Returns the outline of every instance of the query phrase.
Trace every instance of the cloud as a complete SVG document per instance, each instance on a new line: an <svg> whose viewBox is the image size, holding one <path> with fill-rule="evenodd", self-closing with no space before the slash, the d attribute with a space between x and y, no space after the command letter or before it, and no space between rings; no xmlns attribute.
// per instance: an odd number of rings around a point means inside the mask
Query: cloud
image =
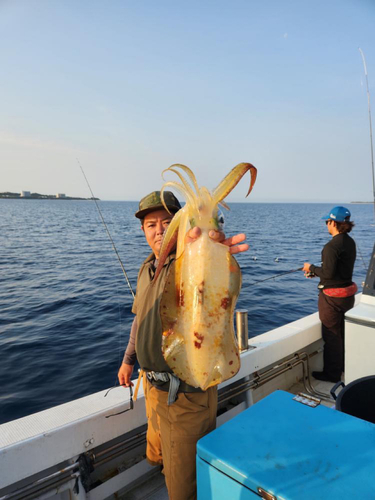
<svg viewBox="0 0 375 500"><path fill-rule="evenodd" d="M287 39L288 37L288 33L284 33L283 36L284 39Z"/></svg>

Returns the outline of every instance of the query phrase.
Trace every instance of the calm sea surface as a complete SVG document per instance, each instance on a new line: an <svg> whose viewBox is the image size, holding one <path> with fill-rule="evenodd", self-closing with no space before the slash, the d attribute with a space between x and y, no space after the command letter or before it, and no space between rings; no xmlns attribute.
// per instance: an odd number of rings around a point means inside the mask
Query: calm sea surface
<svg viewBox="0 0 375 500"><path fill-rule="evenodd" d="M132 299L116 257L93 202L87 201L30 200L0 200L0 424L107 388L116 383L116 375L126 346L132 319L131 309ZM253 282L302 266L305 260L319 265L321 249L330 238L321 217L328 212L332 205L320 204L248 204L231 204L231 212L226 213L225 233L246 232L251 247L250 251L237 257L243 272L243 287L236 307L249 310L249 330L252 337L316 311L318 280L305 280L302 271L254 285ZM103 214L134 288L139 267L149 252L138 222L133 216L138 204L130 202L100 202ZM352 234L357 243L358 253L354 278L361 291L374 242L375 231L372 205L349 205L356 226Z"/></svg>

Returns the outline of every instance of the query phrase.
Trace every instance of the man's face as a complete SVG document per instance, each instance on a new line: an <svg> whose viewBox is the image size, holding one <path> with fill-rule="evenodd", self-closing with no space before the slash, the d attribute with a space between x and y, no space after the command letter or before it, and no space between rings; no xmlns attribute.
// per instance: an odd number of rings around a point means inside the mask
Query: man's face
<svg viewBox="0 0 375 500"><path fill-rule="evenodd" d="M165 209L161 209L150 213L145 216L143 223L142 230L143 230L148 244L153 252L158 259L159 255L162 239L164 232L170 223L174 215L169 214Z"/></svg>

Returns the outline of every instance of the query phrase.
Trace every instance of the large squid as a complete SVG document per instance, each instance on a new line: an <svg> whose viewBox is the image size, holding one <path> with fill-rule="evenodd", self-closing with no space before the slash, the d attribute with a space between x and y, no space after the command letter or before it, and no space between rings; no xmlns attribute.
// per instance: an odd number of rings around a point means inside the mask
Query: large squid
<svg viewBox="0 0 375 500"><path fill-rule="evenodd" d="M156 280L166 258L177 242L176 261L168 276L160 304L160 311L163 331L162 344L162 353L168 365L180 379L193 386L205 390L234 376L240 368L240 358L234 333L233 320L234 307L241 288L241 271L235 258L230 254L228 246L214 241L209 237L209 230L220 230L218 203L228 209L223 200L230 193L247 171L250 171L251 182L247 197L256 182L257 169L249 163L239 163L211 193L206 187L199 188L193 172L184 165L176 164L165 170L176 174L181 182L166 182L163 186L161 195L168 186L177 189L186 198L186 204L174 217L165 234L160 252L160 258L154 280ZM186 234L189 229L197 225L201 230L201 235L191 243L186 243ZM190 179L191 185L184 176L181 171Z"/></svg>

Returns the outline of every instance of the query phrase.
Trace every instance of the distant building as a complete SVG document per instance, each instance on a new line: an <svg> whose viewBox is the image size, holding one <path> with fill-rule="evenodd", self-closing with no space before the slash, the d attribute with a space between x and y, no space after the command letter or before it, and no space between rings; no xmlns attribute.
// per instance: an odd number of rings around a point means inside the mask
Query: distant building
<svg viewBox="0 0 375 500"><path fill-rule="evenodd" d="M31 192L29 191L21 191L20 196L23 198L29 197L31 196Z"/></svg>
<svg viewBox="0 0 375 500"><path fill-rule="evenodd" d="M57 193L56 196L56 198L64 198L67 196L63 193Z"/></svg>

